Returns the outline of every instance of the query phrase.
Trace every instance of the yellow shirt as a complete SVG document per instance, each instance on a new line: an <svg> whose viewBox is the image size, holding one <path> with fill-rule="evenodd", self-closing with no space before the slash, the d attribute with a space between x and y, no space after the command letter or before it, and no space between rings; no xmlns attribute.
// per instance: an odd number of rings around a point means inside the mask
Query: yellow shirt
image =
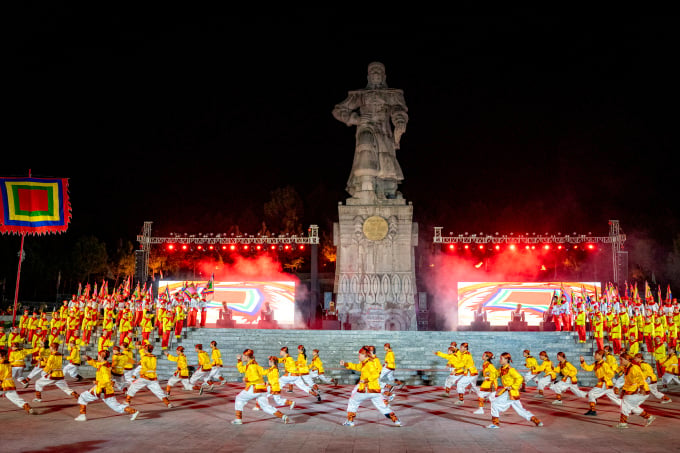
<svg viewBox="0 0 680 453"><path fill-rule="evenodd" d="M483 381L480 386L480 390L485 391L495 391L497 387L497 379L499 375L499 372L491 362L487 361L483 363L482 368Z"/></svg>
<svg viewBox="0 0 680 453"><path fill-rule="evenodd" d="M613 382L612 380L615 374L615 371L606 360L602 359L590 365L584 361L580 361L580 367L586 371L595 371L595 375L598 379L598 384L597 382L596 387L607 388L613 388Z"/></svg>
<svg viewBox="0 0 680 453"><path fill-rule="evenodd" d="M285 375L295 376L299 375L297 368L296 362L290 355L286 355L288 356L282 358L278 358L279 363L283 363L284 365Z"/></svg>
<svg viewBox="0 0 680 453"><path fill-rule="evenodd" d="M189 376L188 363L185 354L181 353L177 356L170 354L167 355L167 359L177 363L177 368L174 374L175 376L183 378L188 378Z"/></svg>
<svg viewBox="0 0 680 453"><path fill-rule="evenodd" d="M2 390L7 391L16 390L14 379L13 381L11 369L12 367L10 361L6 358L0 361L0 381L2 384Z"/></svg>
<svg viewBox="0 0 680 453"><path fill-rule="evenodd" d="M88 364L96 368L95 387L95 392L97 396L103 393L106 395L113 395L114 393L111 368L112 364L107 361L101 361L92 359L87 361Z"/></svg>
<svg viewBox="0 0 680 453"><path fill-rule="evenodd" d="M388 349L385 354L384 364L385 368L387 368L391 370L395 370L396 366L396 362L394 352L390 349Z"/></svg>
<svg viewBox="0 0 680 453"><path fill-rule="evenodd" d="M648 392L649 388L644 376L644 374L640 366L631 363L626 367L624 369L624 383L621 390L627 394L639 393L639 391Z"/></svg>
<svg viewBox="0 0 680 453"><path fill-rule="evenodd" d="M156 355L144 352L141 357L141 368L140 377L149 380L157 380L156 366L157 368L157 360Z"/></svg>
<svg viewBox="0 0 680 453"><path fill-rule="evenodd" d="M63 355L58 352L54 353L51 353L47 360L45 365L43 368L43 372L49 375L50 379L57 380L63 379Z"/></svg>
<svg viewBox="0 0 680 453"><path fill-rule="evenodd" d="M566 382L569 378L571 381L571 383L575 384L578 382L577 375L578 371L572 364L567 361L562 363L558 362L558 364L554 369L556 373L561 373L563 377L562 376L562 381Z"/></svg>
<svg viewBox="0 0 680 453"><path fill-rule="evenodd" d="M545 360L543 360L541 364L536 366L533 370L536 374L541 372L545 372L545 376L550 376L552 380L556 378L556 373L552 364L552 361L548 359Z"/></svg>
<svg viewBox="0 0 680 453"><path fill-rule="evenodd" d="M203 371L208 371L212 369L211 359L207 352L202 350L198 352L198 358L199 364L201 367Z"/></svg>
<svg viewBox="0 0 680 453"><path fill-rule="evenodd" d="M496 396L500 396L503 392L508 391L510 399L515 400L520 399L520 389L523 382L523 378L520 373L509 365L503 365L500 370L499 373L501 380L502 387L497 390Z"/></svg>
<svg viewBox="0 0 680 453"><path fill-rule="evenodd" d="M272 394L276 394L280 393L281 388L280 387L280 383L279 376L280 378L279 370L277 366L272 366L266 370L266 376L268 385L270 386L270 390Z"/></svg>
<svg viewBox="0 0 680 453"><path fill-rule="evenodd" d="M297 367L298 371L301 375L305 375L309 374L309 368L307 360L306 355L300 352L298 355L296 362Z"/></svg>
<svg viewBox="0 0 680 453"><path fill-rule="evenodd" d="M345 368L356 371L360 371L361 374L357 391L361 393L380 393L381 391L379 380L380 372L375 366L375 361L371 359L367 359L360 363L345 363Z"/></svg>
<svg viewBox="0 0 680 453"><path fill-rule="evenodd" d="M33 353L33 349L22 349L15 351L10 351L8 357L9 363L10 361L12 367L25 367L25 357Z"/></svg>
<svg viewBox="0 0 680 453"><path fill-rule="evenodd" d="M216 366L219 367L223 365L223 362L221 358L221 352L218 348L213 348L211 352L212 362L212 366Z"/></svg>
<svg viewBox="0 0 680 453"><path fill-rule="evenodd" d="M322 361L318 355L317 356L313 356L312 362L311 363L310 370L315 370L320 374L324 374L323 362Z"/></svg>
<svg viewBox="0 0 680 453"><path fill-rule="evenodd" d="M112 358L111 369L111 373L117 376L121 376L124 374L125 368L128 358L126 354L121 352L116 354L113 354Z"/></svg>
<svg viewBox="0 0 680 453"><path fill-rule="evenodd" d="M532 374L537 374L541 372L539 371L534 371L534 368L538 366L538 362L537 361L533 356L530 355L525 358L525 367L530 370L531 370Z"/></svg>
<svg viewBox="0 0 680 453"><path fill-rule="evenodd" d="M262 368L253 358L244 365L241 359L237 361L237 368L240 373L244 374L245 388L248 391L252 386L254 393L266 393L267 389L264 379L268 372Z"/></svg>

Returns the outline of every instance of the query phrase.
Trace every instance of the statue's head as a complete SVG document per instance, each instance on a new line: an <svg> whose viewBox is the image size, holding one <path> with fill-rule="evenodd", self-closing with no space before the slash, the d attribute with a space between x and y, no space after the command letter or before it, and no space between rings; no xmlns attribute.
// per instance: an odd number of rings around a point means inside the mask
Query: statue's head
<svg viewBox="0 0 680 453"><path fill-rule="evenodd" d="M367 88L372 89L387 88L385 67L382 63L378 62L371 62L368 66L368 72L367 77L368 83Z"/></svg>

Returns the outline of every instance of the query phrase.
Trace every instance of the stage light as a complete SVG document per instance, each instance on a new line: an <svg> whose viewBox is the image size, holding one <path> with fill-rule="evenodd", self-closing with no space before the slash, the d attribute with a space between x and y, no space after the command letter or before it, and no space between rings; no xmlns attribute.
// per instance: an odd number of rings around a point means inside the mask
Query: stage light
<svg viewBox="0 0 680 453"><path fill-rule="evenodd" d="M455 245L453 244L449 244L448 247L449 250L454 251L455 249Z"/></svg>
<svg viewBox="0 0 680 453"><path fill-rule="evenodd" d="M480 244L478 247L480 250L484 250L485 247L484 244Z"/></svg>
<svg viewBox="0 0 680 453"><path fill-rule="evenodd" d="M227 246L226 245L222 245L222 250L227 250Z"/></svg>
<svg viewBox="0 0 680 453"><path fill-rule="evenodd" d="M284 247L285 252L286 251L289 251L290 249L291 248L289 244L286 244Z"/></svg>
<svg viewBox="0 0 680 453"><path fill-rule="evenodd" d="M587 247L588 250L595 250L595 245L593 244L588 244Z"/></svg>
<svg viewBox="0 0 680 453"><path fill-rule="evenodd" d="M256 250L260 251L262 249L262 245L261 244L257 244L256 246Z"/></svg>
<svg viewBox="0 0 680 453"><path fill-rule="evenodd" d="M562 245L558 245L557 248L558 250L562 250L563 248L563 246Z"/></svg>
<svg viewBox="0 0 680 453"><path fill-rule="evenodd" d="M199 244L197 247L198 250L203 250L203 246Z"/></svg>
<svg viewBox="0 0 680 453"><path fill-rule="evenodd" d="M214 250L214 246L212 244L208 246L209 250Z"/></svg>
<svg viewBox="0 0 680 453"><path fill-rule="evenodd" d="M544 250L550 250L551 246L548 244L546 244L543 246Z"/></svg>
<svg viewBox="0 0 680 453"><path fill-rule="evenodd" d="M305 246L304 244L299 244L298 249L300 250L304 250Z"/></svg>
<svg viewBox="0 0 680 453"><path fill-rule="evenodd" d="M168 250L173 251L175 250L175 248L174 244L169 244L167 247Z"/></svg>
<svg viewBox="0 0 680 453"><path fill-rule="evenodd" d="M467 244L465 244L464 247L467 251L469 249L469 245Z"/></svg>
<svg viewBox="0 0 680 453"><path fill-rule="evenodd" d="M516 245L514 244L510 244L509 246L510 250L515 251L516 249Z"/></svg>
<svg viewBox="0 0 680 453"><path fill-rule="evenodd" d="M532 245L531 248L533 250L535 250L536 246L534 245Z"/></svg>
<svg viewBox="0 0 680 453"><path fill-rule="evenodd" d="M574 245L573 247L575 250L578 249L578 245Z"/></svg>
<svg viewBox="0 0 680 453"><path fill-rule="evenodd" d="M276 250L277 246L274 244L273 243L270 247L271 250Z"/></svg>
<svg viewBox="0 0 680 453"><path fill-rule="evenodd" d="M500 249L500 244L499 246L498 244L494 246L495 250L499 251Z"/></svg>
<svg viewBox="0 0 680 453"><path fill-rule="evenodd" d="M249 245L247 244L246 243L243 247L243 250L246 251L249 249Z"/></svg>
<svg viewBox="0 0 680 453"><path fill-rule="evenodd" d="M234 244L230 244L229 248L231 251L235 251L236 249L236 245Z"/></svg>
<svg viewBox="0 0 680 453"><path fill-rule="evenodd" d="M480 263L477 263L474 267L478 269L482 267L483 266L483 262L478 262Z"/></svg>
<svg viewBox="0 0 680 453"><path fill-rule="evenodd" d="M183 247L181 247L183 251L184 251L188 250L188 246L185 244L183 245L181 246Z"/></svg>

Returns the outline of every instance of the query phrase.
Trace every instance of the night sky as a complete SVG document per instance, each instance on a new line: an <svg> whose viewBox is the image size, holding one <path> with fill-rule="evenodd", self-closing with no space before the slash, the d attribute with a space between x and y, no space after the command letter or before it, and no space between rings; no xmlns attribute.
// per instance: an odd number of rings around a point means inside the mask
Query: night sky
<svg viewBox="0 0 680 453"><path fill-rule="evenodd" d="M411 203L422 235L431 237L435 225L447 232L523 232L608 235L608 219L619 219L624 233L644 232L669 247L680 226L677 173L679 84L677 51L680 33L674 18L645 17L581 20L554 17L510 16L381 20L306 13L267 17L180 10L155 15L150 12L69 9L54 5L24 11L14 19L6 86L9 102L1 176L69 177L73 232L135 239L145 221L153 221L154 232L183 231L199 222L204 232L227 231L222 219L261 218L272 189L293 185L305 202L305 224L317 224L328 233L337 217L337 204L349 196L344 190L352 163L355 131L334 119L330 111L350 90L365 88L368 62L384 62L389 87L403 89L410 119L397 156L406 178L400 189ZM211 220L218 212L222 223Z"/></svg>

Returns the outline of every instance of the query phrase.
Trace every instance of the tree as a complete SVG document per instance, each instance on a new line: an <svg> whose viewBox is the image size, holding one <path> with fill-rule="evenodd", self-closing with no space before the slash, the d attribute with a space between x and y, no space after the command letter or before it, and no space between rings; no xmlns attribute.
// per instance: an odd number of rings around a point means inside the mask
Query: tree
<svg viewBox="0 0 680 453"><path fill-rule="evenodd" d="M284 186L286 187L274 189L271 193L271 200L264 205L264 211L266 223L270 226L270 230L274 232L293 233L298 225L303 216L304 209L302 199L292 186Z"/></svg>
<svg viewBox="0 0 680 453"><path fill-rule="evenodd" d="M101 242L95 236L85 236L78 239L74 245L71 254L71 273L74 278L80 282L89 282L91 276L100 277L106 275L108 268L108 256L105 244Z"/></svg>

